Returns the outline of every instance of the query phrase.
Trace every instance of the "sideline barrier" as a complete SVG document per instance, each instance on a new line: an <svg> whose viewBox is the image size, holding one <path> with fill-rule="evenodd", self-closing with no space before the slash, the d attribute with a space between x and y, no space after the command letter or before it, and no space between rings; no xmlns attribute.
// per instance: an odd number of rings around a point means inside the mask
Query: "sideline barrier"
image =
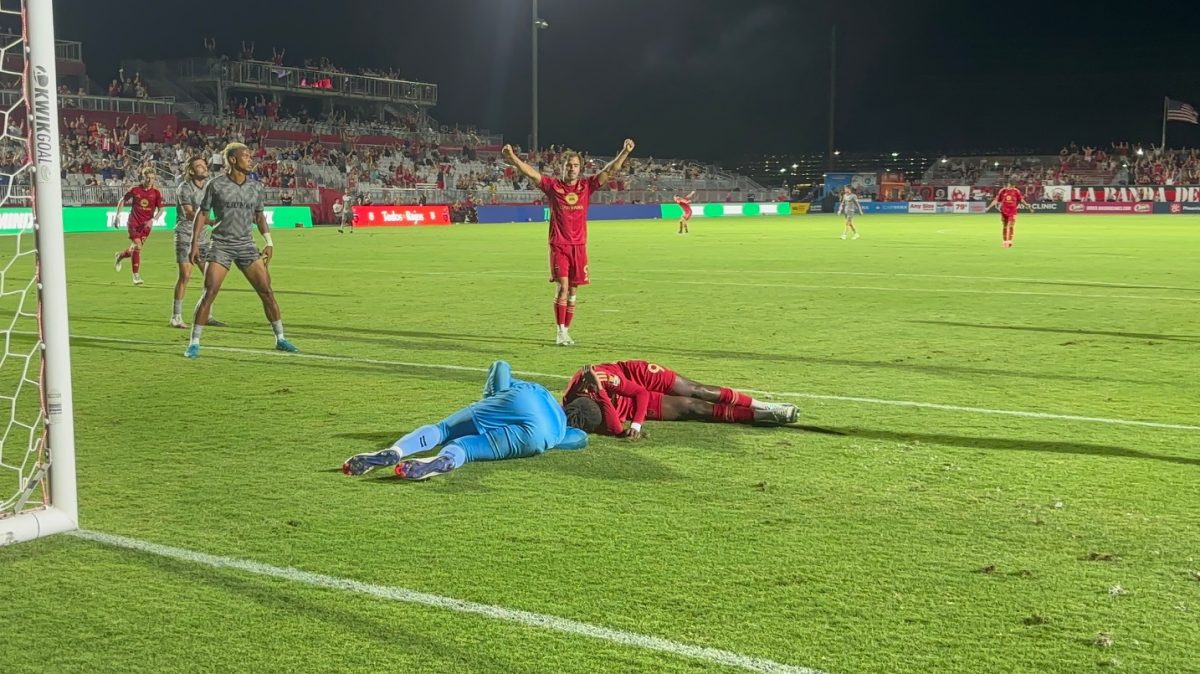
<svg viewBox="0 0 1200 674"><path fill-rule="evenodd" d="M1072 202L1066 205L1066 212L1073 214L1149 214L1154 212L1154 204L1150 202Z"/></svg>
<svg viewBox="0 0 1200 674"><path fill-rule="evenodd" d="M592 204L588 210L588 221L656 219L678 220L682 215L682 208L676 203L660 204ZM736 217L746 217L776 215L788 215L792 213L792 205L787 202L737 202L733 203L692 203L693 218ZM543 205L481 205L476 208L477 222L494 224L527 222L546 222L549 218L549 208Z"/></svg>
<svg viewBox="0 0 1200 674"><path fill-rule="evenodd" d="M129 215L129 208L122 210L119 228L109 226L117 209L113 207L69 207L63 209L64 233L116 231L124 232ZM265 211L268 225L279 228L312 227L312 214L309 206L266 206ZM0 234L33 229L33 216L30 208L1 208L0 213ZM176 207L167 207L153 225L153 230L174 230L176 221Z"/></svg>

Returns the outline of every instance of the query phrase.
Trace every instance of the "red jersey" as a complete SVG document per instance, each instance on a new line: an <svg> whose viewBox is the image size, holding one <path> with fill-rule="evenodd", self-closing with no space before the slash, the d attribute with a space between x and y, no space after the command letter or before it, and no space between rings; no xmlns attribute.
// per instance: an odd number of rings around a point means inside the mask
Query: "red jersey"
<svg viewBox="0 0 1200 674"><path fill-rule="evenodd" d="M592 192L600 190L602 186L595 176L579 179L572 185L568 185L557 179L549 176L543 176L539 188L547 195L550 209L549 244L554 245L581 245L587 243L587 212Z"/></svg>
<svg viewBox="0 0 1200 674"><path fill-rule="evenodd" d="M160 191L155 188L144 188L139 185L134 187L127 192L123 199L131 204L131 214L129 220L129 226L146 226L151 225L155 211L165 205Z"/></svg>
<svg viewBox="0 0 1200 674"><path fill-rule="evenodd" d="M592 396L600 406L604 417L605 433L616 436L623 432L626 419L641 425L645 420L651 397L650 391L630 377L620 363L606 363L592 366L601 384L602 394ZM582 371L576 373L567 386L568 391L572 390L578 383L582 375Z"/></svg>
<svg viewBox="0 0 1200 674"><path fill-rule="evenodd" d="M674 197L675 202L680 205L684 213L690 215L692 211L691 206L691 201L688 199L680 197Z"/></svg>
<svg viewBox="0 0 1200 674"><path fill-rule="evenodd" d="M1006 188L1000 190L997 194L996 199L999 204L1002 213L1011 214L1015 214L1019 206L1023 200L1023 196L1019 190L1015 188Z"/></svg>

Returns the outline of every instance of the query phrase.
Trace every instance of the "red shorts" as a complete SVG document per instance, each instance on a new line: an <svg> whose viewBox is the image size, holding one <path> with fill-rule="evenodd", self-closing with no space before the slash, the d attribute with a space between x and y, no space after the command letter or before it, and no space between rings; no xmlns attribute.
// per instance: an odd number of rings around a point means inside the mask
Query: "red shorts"
<svg viewBox="0 0 1200 674"><path fill-rule="evenodd" d="M586 244L550 244L550 281L554 282L561 278L566 277L570 286L575 287L590 284Z"/></svg>
<svg viewBox="0 0 1200 674"><path fill-rule="evenodd" d="M662 420L663 416L663 401L665 397L664 393L653 391L649 391L649 401L646 414L646 420ZM633 418L634 408L633 400L629 398L620 398L616 407L618 415L622 418L631 420Z"/></svg>
<svg viewBox="0 0 1200 674"><path fill-rule="evenodd" d="M672 370L651 362L640 360L633 360L629 361L621 361L620 366L628 379L641 385L649 391L660 394L670 394L678 375Z"/></svg>
<svg viewBox="0 0 1200 674"><path fill-rule="evenodd" d="M682 214L682 219L686 221L691 219L692 215L692 210L689 208L684 208Z"/></svg>
<svg viewBox="0 0 1200 674"><path fill-rule="evenodd" d="M137 225L131 223L127 225L128 236L131 241L145 239L149 237L152 230L152 224L148 223L143 225Z"/></svg>
<svg viewBox="0 0 1200 674"><path fill-rule="evenodd" d="M1005 225L1009 225L1014 224L1017 216L1017 212L1001 212L1002 222Z"/></svg>

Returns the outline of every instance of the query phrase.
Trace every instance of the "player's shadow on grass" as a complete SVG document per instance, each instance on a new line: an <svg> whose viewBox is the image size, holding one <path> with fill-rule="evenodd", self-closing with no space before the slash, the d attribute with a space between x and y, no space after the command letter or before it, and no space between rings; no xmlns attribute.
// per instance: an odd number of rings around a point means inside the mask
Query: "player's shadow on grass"
<svg viewBox="0 0 1200 674"><path fill-rule="evenodd" d="M377 337L346 334L348 330L341 328L289 325L289 329L293 335L305 336L330 341L351 342L384 346L392 350L395 357L402 357L405 350L452 351L467 351L475 353L483 353L494 354L496 350L473 346L467 346L436 341L423 341L401 340L394 336L390 337L381 336Z"/></svg>
<svg viewBox="0 0 1200 674"><path fill-rule="evenodd" d="M1013 451L1025 451L1155 460L1183 465L1200 466L1200 458L1152 454L1138 450L1119 446L1063 441L1030 440L1007 438L964 436L948 434L904 432L858 428L823 428L818 432L898 443L917 443L975 449ZM798 430L813 432L812 427L792 427Z"/></svg>
<svg viewBox="0 0 1200 674"><path fill-rule="evenodd" d="M369 617L374 612L364 600L361 612L347 607L354 601L346 596L317 593L311 586L281 584L275 579L245 574L232 570L218 569L138 551L105 549L109 551L197 587L206 587L225 595L236 596L260 606L276 616L298 615L324 626L324 631L378 644L379 648L395 654L395 662L445 663L448 653L453 654L453 660L471 671L520 671L525 665L497 657L498 650L481 648L467 650L464 640L447 640L442 629L434 620L424 627L415 625L420 619L403 622ZM388 602L399 611L404 611L402 602ZM392 585L397 579L390 577L381 584ZM359 565L361 569L375 570L372 565ZM331 548L330 553L335 558L339 553ZM420 612L407 611L413 615L424 615ZM361 579L370 583L369 574Z"/></svg>
<svg viewBox="0 0 1200 674"><path fill-rule="evenodd" d="M982 329L987 330L1001 330L1059 334L1081 336L1085 335L1090 336L1113 337L1140 340L1171 341L1200 343L1200 335L1173 335L1167 334L1093 330L1077 328L1070 328L984 324L944 321L917 320L909 322L919 324Z"/></svg>
<svg viewBox="0 0 1200 674"><path fill-rule="evenodd" d="M631 451L614 442L600 444L593 437L590 446L583 450L561 451L550 451L541 456L507 462L513 469L536 474L554 473L565 476L626 482L654 482L677 481L681 476L668 466L649 458L645 454Z"/></svg>
<svg viewBox="0 0 1200 674"><path fill-rule="evenodd" d="M353 326L337 326L289 323L288 328L306 330L324 330L342 333L348 332L389 337L403 337L450 340L455 341L475 341L491 343L521 343L541 346L547 344L547 340L504 336L499 334L489 335L478 335L459 333L446 333L410 330L399 330L357 327Z"/></svg>

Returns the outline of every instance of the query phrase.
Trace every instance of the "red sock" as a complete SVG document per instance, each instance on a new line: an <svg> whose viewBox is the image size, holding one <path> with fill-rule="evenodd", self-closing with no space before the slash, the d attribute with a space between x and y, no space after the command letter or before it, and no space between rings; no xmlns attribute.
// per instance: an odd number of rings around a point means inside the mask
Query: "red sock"
<svg viewBox="0 0 1200 674"><path fill-rule="evenodd" d="M566 313L567 315L566 306L566 302L562 302L555 300L555 320L557 326L562 326L566 324Z"/></svg>
<svg viewBox="0 0 1200 674"><path fill-rule="evenodd" d="M119 259L123 260L130 257L132 253L128 250L123 250L119 255Z"/></svg>
<svg viewBox="0 0 1200 674"><path fill-rule="evenodd" d="M752 409L748 407L719 404L714 404L712 414L712 421L722 423L752 423L754 414Z"/></svg>
<svg viewBox="0 0 1200 674"><path fill-rule="evenodd" d="M569 302L566 306L564 315L565 319L564 325L569 328L572 323L575 311L575 304Z"/></svg>
<svg viewBox="0 0 1200 674"><path fill-rule="evenodd" d="M141 257L140 250L135 250L131 253L132 261L132 272L135 274L139 273L140 269Z"/></svg>
<svg viewBox="0 0 1200 674"><path fill-rule="evenodd" d="M1010 225L1007 229L1006 238L1010 243L1013 239L1014 231L1014 226Z"/></svg>
<svg viewBox="0 0 1200 674"><path fill-rule="evenodd" d="M720 388L718 404L725 404L734 406L747 407L752 406L754 402L753 398L746 394L730 388Z"/></svg>

